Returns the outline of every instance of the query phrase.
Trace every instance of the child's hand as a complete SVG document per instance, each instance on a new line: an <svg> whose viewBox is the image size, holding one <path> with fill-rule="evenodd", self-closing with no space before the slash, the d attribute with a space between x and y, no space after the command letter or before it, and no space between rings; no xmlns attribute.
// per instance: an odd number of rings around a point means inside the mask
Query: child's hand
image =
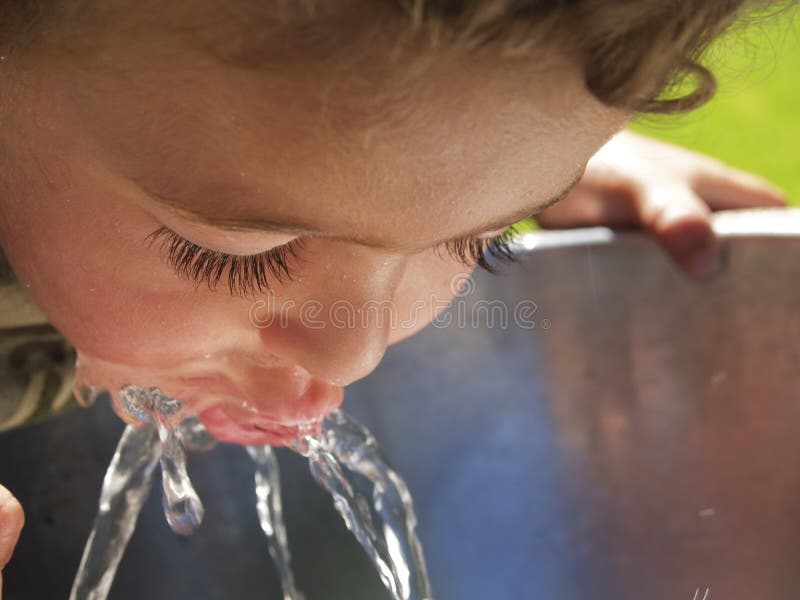
<svg viewBox="0 0 800 600"><path fill-rule="evenodd" d="M710 212L717 210L752 207L772 207L785 205L785 197L777 188L759 177L730 168L712 158L624 131L615 137L592 158L581 181L562 202L540 213L537 218L541 226L548 228L561 228L598 225L643 227L654 235L678 264L692 276L702 279L712 276L718 268L719 255L714 235L710 225Z"/></svg>
<svg viewBox="0 0 800 600"><path fill-rule="evenodd" d="M24 516L22 508L19 503L6 488L0 485L0 598L2 595L2 570L10 559L19 537L24 521Z"/></svg>

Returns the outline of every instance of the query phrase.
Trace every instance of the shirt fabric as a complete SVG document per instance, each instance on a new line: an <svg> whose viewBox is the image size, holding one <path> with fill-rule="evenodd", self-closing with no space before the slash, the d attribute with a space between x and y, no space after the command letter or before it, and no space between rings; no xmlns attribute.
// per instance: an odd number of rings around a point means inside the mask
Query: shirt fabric
<svg viewBox="0 0 800 600"><path fill-rule="evenodd" d="M30 299L11 269L4 255L0 251L0 431L31 423L58 413L75 404L72 392L76 354L74 349L56 329L48 323L44 314Z"/></svg>

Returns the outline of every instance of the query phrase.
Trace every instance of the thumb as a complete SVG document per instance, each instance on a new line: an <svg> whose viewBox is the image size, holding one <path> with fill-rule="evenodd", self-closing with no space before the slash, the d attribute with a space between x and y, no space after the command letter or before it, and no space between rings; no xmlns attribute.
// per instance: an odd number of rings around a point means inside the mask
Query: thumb
<svg viewBox="0 0 800 600"><path fill-rule="evenodd" d="M643 226L649 230L678 265L692 277L702 280L710 278L718 271L720 262L720 250L710 222L710 210L706 203L688 187L679 186L653 188L644 192L635 201L640 220Z"/></svg>
<svg viewBox="0 0 800 600"><path fill-rule="evenodd" d="M24 524L24 514L21 506L14 496L4 487L0 484L0 595L2 592L2 570L10 559L19 537L22 528Z"/></svg>

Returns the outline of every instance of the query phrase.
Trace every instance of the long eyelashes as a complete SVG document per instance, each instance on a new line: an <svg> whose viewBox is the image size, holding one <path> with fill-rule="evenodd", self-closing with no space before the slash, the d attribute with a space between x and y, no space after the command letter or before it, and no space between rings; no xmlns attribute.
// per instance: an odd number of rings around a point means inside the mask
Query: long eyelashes
<svg viewBox="0 0 800 600"><path fill-rule="evenodd" d="M265 292L270 289L270 281L293 280L292 262L298 258L298 253L303 248L301 240L297 239L277 247L255 255L233 255L201 247L183 238L166 227L161 227L146 237L148 246L158 242L163 258L172 265L178 276L193 282L196 288L202 285L213 291L224 280L233 296L246 296ZM449 241L436 248L439 253L444 252L468 266L479 266L495 274L499 265L514 262L516 258L511 247L510 241L516 232L512 226L502 234L493 238L472 237Z"/></svg>
<svg viewBox="0 0 800 600"><path fill-rule="evenodd" d="M166 227L162 227L147 236L147 244L160 243L161 254L173 267L179 276L191 281L198 287L204 284L212 291L225 279L232 295L245 296L267 291L270 287L270 280L282 281L292 279L291 262L302 247L300 240L294 240L277 247L255 255L233 255L201 247L181 237Z"/></svg>
<svg viewBox="0 0 800 600"><path fill-rule="evenodd" d="M446 242L442 247L449 255L470 267L476 265L492 273L496 273L499 265L511 263L516 261L516 257L511 247L510 241L516 233L513 225L497 237L491 238L471 237Z"/></svg>

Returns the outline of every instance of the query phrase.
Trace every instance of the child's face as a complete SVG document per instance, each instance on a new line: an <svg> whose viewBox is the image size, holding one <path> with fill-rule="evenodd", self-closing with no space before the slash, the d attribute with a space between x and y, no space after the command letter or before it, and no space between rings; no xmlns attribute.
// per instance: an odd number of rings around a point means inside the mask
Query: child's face
<svg viewBox="0 0 800 600"><path fill-rule="evenodd" d="M150 31L145 35L132 26L91 51L29 58L29 71L9 91L12 109L3 119L1 241L20 278L50 318L81 352L83 383L116 389L127 383L157 386L187 402L219 437L247 443L275 442L276 422L291 423L316 416L341 402L341 387L367 374L377 365L387 346L421 329L452 295L452 280L469 269L436 248L443 241L498 231L538 209L576 180L588 158L624 123L627 115L599 104L582 86L578 66L566 60L545 71L532 62L461 58L439 62L418 78L406 77L404 67L390 64L378 40L356 55L309 54L284 40L248 53L242 61L226 61L208 51L197 37ZM230 295L225 274L215 290L180 277L148 236L163 227L204 248L237 255L257 254L298 239L303 244L289 260L292 280L268 278L271 294ZM373 302L383 302L396 317L379 319ZM351 31L339 44L358 44Z"/></svg>

